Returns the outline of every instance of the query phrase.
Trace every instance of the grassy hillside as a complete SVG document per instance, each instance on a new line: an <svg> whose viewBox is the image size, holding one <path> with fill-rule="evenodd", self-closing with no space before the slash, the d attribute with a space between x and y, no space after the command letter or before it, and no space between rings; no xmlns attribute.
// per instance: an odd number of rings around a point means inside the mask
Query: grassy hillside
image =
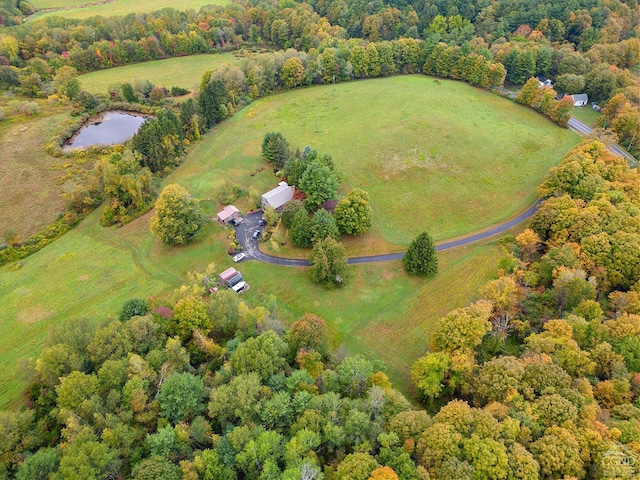
<svg viewBox="0 0 640 480"><path fill-rule="evenodd" d="M256 102L219 127L216 132L194 149L192 160L175 174L180 181L191 183L196 195L207 198L215 188L211 187L226 177L242 186L250 171L262 164L259 158L261 142L267 131L280 131L292 145L302 148L307 145L332 155L347 188L361 187L369 192L374 210L374 220L384 239L390 243L406 245L420 231L427 230L438 240L468 233L498 222L529 205L535 198L535 189L548 169L559 162L566 151L578 142L578 135L566 129L561 129L534 112L487 92L462 83L415 75L348 83L300 90L272 96ZM213 159L225 174L223 178L211 167Z"/></svg>
<svg viewBox="0 0 640 480"><path fill-rule="evenodd" d="M149 80L155 85L170 88L174 86L178 86L192 90L199 84L202 74L207 70L214 70L226 63L237 64L243 60L232 52L223 54L213 54L186 56L135 64L92 72L79 77L83 88L93 93L106 93L110 84L127 82L132 83L138 81Z"/></svg>
<svg viewBox="0 0 640 480"><path fill-rule="evenodd" d="M238 185L244 193L236 204L246 209L249 191L263 192L278 181L258 156L263 133L279 129L296 146L310 145L333 155L348 187L360 186L370 191L375 212L376 229L389 244L404 244L418 231L427 229L439 239L474 230L505 218L534 198L533 192L548 167L556 162L578 138L524 109L466 85L413 76L304 89L271 97L253 104L206 136L166 181L184 184L212 215L218 209L217 192L224 182ZM171 248L160 245L148 231L149 214L118 230L101 228L97 210L66 236L21 263L0 268L0 409L15 403L26 381L16 373L21 358L38 355L48 327L70 317L85 316L99 320L116 313L126 299L170 292L184 281L187 271L201 270L214 261L221 270L233 264L226 254L226 231L212 224L205 239L187 247ZM479 286L494 275L499 252L491 242L442 253L440 273L430 281L406 277L399 262L351 267L347 287L331 292L309 283L304 270L247 262L240 267L252 288L245 296L250 302L271 293L280 299L284 318L291 319L310 310L324 317L330 325L333 346L383 360L389 367L389 375L406 392L410 390L409 363L424 353L434 320L449 310L469 303ZM382 237L369 241L369 245L386 248Z"/></svg>
<svg viewBox="0 0 640 480"><path fill-rule="evenodd" d="M97 1L75 0L34 0L31 4L38 9L51 9L53 10L38 14L32 18L41 18L49 16L59 16L82 19L94 16L122 16L134 13L147 13L166 8L173 8L181 10L191 9L198 11L201 7L212 4L223 5L229 2L225 0L190 0L178 3L168 0L153 0L141 2L133 0L101 0Z"/></svg>

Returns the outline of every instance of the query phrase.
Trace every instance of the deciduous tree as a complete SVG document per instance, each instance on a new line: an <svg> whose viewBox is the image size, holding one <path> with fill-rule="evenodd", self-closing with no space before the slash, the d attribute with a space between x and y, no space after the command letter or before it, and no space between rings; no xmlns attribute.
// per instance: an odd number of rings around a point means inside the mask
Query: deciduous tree
<svg viewBox="0 0 640 480"><path fill-rule="evenodd" d="M280 73L280 78L286 88L290 89L299 86L303 81L305 77L305 69L299 57L292 57L287 59L282 66Z"/></svg>
<svg viewBox="0 0 640 480"><path fill-rule="evenodd" d="M326 322L321 318L309 312L294 322L289 331L287 338L290 350L295 355L301 349L318 351L321 355L326 355L328 351L329 337Z"/></svg>
<svg viewBox="0 0 640 480"><path fill-rule="evenodd" d="M356 188L338 202L335 211L335 217L337 226L341 233L351 235L362 235L372 226L372 209L369 202L369 194L363 190Z"/></svg>
<svg viewBox="0 0 640 480"><path fill-rule="evenodd" d="M180 245L192 241L206 224L206 219L204 213L195 199L191 197L186 189L176 184L170 184L163 189L155 205L156 210L151 220L151 231L159 237L162 242L171 245Z"/></svg>
<svg viewBox="0 0 640 480"><path fill-rule="evenodd" d="M319 208L321 204L328 200L336 199L339 186L339 181L337 176L329 167L313 161L305 170L299 182L299 187L306 195L304 202L305 206L312 210Z"/></svg>
<svg viewBox="0 0 640 480"><path fill-rule="evenodd" d="M160 416L165 418L174 423L182 421L187 421L204 412L205 408L203 401L205 397L205 389L201 378L185 372L186 373L175 373L169 376L163 383L158 396L158 401L160 405Z"/></svg>

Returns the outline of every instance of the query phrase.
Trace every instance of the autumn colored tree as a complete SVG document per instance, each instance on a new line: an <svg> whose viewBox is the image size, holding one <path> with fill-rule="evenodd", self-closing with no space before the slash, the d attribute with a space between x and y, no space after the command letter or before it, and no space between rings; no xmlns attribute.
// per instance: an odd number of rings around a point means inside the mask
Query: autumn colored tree
<svg viewBox="0 0 640 480"><path fill-rule="evenodd" d="M310 350L314 350L325 356L328 352L329 337L326 322L321 318L313 314L308 313L303 316L294 322L289 331L287 339L291 352L295 354L301 349Z"/></svg>
<svg viewBox="0 0 640 480"><path fill-rule="evenodd" d="M349 192L346 197L343 197L338 203L335 210L335 217L338 228L342 234L353 235L362 235L372 226L372 209L369 200L369 194L363 190L356 188Z"/></svg>
<svg viewBox="0 0 640 480"><path fill-rule="evenodd" d="M286 88L290 89L301 85L305 77L305 69L299 57L292 57L287 59L282 66L280 73L280 78Z"/></svg>
<svg viewBox="0 0 640 480"><path fill-rule="evenodd" d="M186 189L176 184L171 184L164 187L155 205L155 212L151 220L151 232L158 236L162 242L171 245L179 245L187 243L195 239L205 226L206 220L204 213L195 199L191 197Z"/></svg>

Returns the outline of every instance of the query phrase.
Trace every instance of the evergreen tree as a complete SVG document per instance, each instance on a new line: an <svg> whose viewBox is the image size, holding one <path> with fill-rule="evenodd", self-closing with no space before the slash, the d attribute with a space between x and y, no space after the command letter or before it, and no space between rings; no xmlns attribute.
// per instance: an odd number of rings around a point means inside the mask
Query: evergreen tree
<svg viewBox="0 0 640 480"><path fill-rule="evenodd" d="M223 83L219 79L205 83L202 87L198 99L198 112L202 120L203 128L206 130L211 129L225 117L227 113L225 104L226 102L226 91Z"/></svg>
<svg viewBox="0 0 640 480"><path fill-rule="evenodd" d="M264 137L262 145L262 155L263 159L280 169L284 168L286 163L290 156L289 144L280 132L269 132Z"/></svg>
<svg viewBox="0 0 640 480"><path fill-rule="evenodd" d="M324 209L320 209L313 215L313 224L311 228L311 241L314 243L329 237L337 240L340 234L334 217Z"/></svg>
<svg viewBox="0 0 640 480"><path fill-rule="evenodd" d="M333 238L327 238L316 243L314 246L310 259L312 265L309 271L311 278L314 282L322 284L329 288L334 288L343 285L347 271L347 264L345 250L343 246Z"/></svg>
<svg viewBox="0 0 640 480"><path fill-rule="evenodd" d="M435 248L431 238L425 231L416 237L410 244L406 253L403 258L403 264L406 271L409 275L420 276L432 276L437 272L438 264Z"/></svg>

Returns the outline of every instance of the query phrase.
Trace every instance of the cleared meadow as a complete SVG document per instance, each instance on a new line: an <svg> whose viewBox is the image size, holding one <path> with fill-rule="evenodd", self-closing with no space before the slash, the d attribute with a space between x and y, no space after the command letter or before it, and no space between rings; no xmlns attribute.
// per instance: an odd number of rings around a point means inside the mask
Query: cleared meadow
<svg viewBox="0 0 640 480"><path fill-rule="evenodd" d="M280 131L293 147L303 148L307 145L332 155L346 190L359 186L369 192L374 212L374 222L386 242L406 246L417 233L426 230L437 240L458 236L495 224L529 206L536 198L535 189L551 166L555 165L578 140L578 136L567 129L561 129L534 112L485 91L461 83L414 75L302 89L268 97L255 102L218 127L216 131L194 149L191 161L176 173L176 177L187 182L193 177L196 196L208 197L222 177L242 186L247 173L262 164L259 157L261 142L267 132Z"/></svg>
<svg viewBox="0 0 640 480"><path fill-rule="evenodd" d="M110 85L128 82L133 84L138 81L148 80L155 85L168 88L176 86L188 89L192 91L198 86L203 73L207 70L215 70L226 63L237 64L243 61L243 57L238 57L233 53L225 53L221 54L210 54L186 56L128 65L84 74L79 77L82 87L93 93L101 93L106 94Z"/></svg>
<svg viewBox="0 0 640 480"><path fill-rule="evenodd" d="M74 188L77 176L92 165L81 159L76 160L52 157L45 150L45 144L48 138L57 133L71 117L66 110L59 107L47 105L45 101L38 101L43 112L34 118L27 118L21 115L15 115L0 125L0 213L0 235L7 236L8 231L16 234L19 240L24 240L42 228L55 221L58 214L67 210L61 194Z"/></svg>
<svg viewBox="0 0 640 480"><path fill-rule="evenodd" d="M421 76L411 76L305 89L270 97L255 103L215 129L193 148L183 163L165 182L183 184L194 196L202 199L208 215L218 211L217 191L226 182L240 186L245 194L236 204L241 208L248 207L248 191L263 192L278 182L259 157L260 144L266 131L280 131L296 146L309 145L332 154L348 188L359 186L371 193L378 236L367 244L390 251L407 242L415 233L426 229L439 239L472 231L503 219L530 202L543 175L578 139L573 133L557 128L526 109L465 85ZM0 268L0 408L16 404L26 379L19 375L21 359L38 355L48 328L70 317L88 317L98 321L117 313L126 299L169 293L185 281L187 271L203 271L212 261L221 270L233 264L226 252L227 232L212 224L205 239L187 247L171 248L159 244L148 231L150 213L120 229L101 228L98 209L71 232L21 263ZM411 393L409 374L411 363L424 353L434 321L449 310L465 305L474 298L478 287L494 276L500 253L494 240L441 253L439 275L428 281L405 276L400 261L351 267L349 281L343 289L331 292L309 282L304 269L271 266L253 261L239 264L252 289L243 297L252 302L273 294L278 298L282 317L288 322L308 311L324 316L330 327L333 347L385 361L390 377L404 392Z"/></svg>
<svg viewBox="0 0 640 480"><path fill-rule="evenodd" d="M54 9L46 12L36 14L33 18L42 18L50 16L60 16L68 18L82 19L94 16L122 16L134 13L148 13L166 8L172 8L180 10L192 9L198 12L201 7L208 5L226 5L228 0L190 0L178 3L170 0L153 0L141 2L134 0L104 0L100 1L82 0L33 0L32 5L38 9Z"/></svg>

